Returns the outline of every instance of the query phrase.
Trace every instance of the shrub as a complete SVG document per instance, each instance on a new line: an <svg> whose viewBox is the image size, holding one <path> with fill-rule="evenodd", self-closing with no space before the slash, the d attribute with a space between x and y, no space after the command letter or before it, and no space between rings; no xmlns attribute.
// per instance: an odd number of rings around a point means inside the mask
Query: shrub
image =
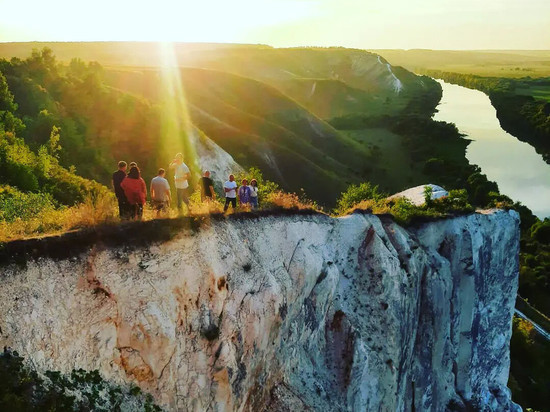
<svg viewBox="0 0 550 412"><path fill-rule="evenodd" d="M341 215L356 210L367 210L377 214L392 214L398 223L403 224L408 224L413 219L417 217L439 218L455 214L468 213L475 210L468 201L468 194L466 190L451 190L448 196L440 199L431 199L431 187L425 190L426 204L417 207L406 198L388 199L378 192L377 187L372 187L368 182L358 186L354 185L344 192L338 202L338 206L335 210L337 214ZM354 203L353 199L361 199L362 195L368 198Z"/></svg>
<svg viewBox="0 0 550 412"><path fill-rule="evenodd" d="M73 370L69 376L56 371L47 371L42 375L25 365L24 360L18 353L5 350L0 356L0 411L100 411L123 410L150 411L162 411L159 407L153 403L152 397L134 389L128 385L119 386L108 382L103 379L98 371Z"/></svg>
<svg viewBox="0 0 550 412"><path fill-rule="evenodd" d="M344 214L347 212L360 202L367 200L379 200L385 198L387 195L379 191L378 186L373 186L369 181L358 185L350 185L347 190L341 194L334 211L338 215Z"/></svg>
<svg viewBox="0 0 550 412"><path fill-rule="evenodd" d="M246 178L250 184L251 179L256 179L258 184L258 202L260 207L264 206L272 194L276 192L280 192L281 190L278 184L274 182L268 180L264 180L263 174L259 168L252 167L247 171L240 172L235 175L235 181L240 185L241 181Z"/></svg>
<svg viewBox="0 0 550 412"><path fill-rule="evenodd" d="M2 211L2 198L0 194L0 216L3 212L15 218L8 220L0 218L0 242L4 242L27 237L46 234L53 234L79 228L88 227L117 221L116 204L114 197L111 193L100 193L94 196L89 194L83 202L75 206L55 208L54 203L47 203L48 195L42 194L27 194L15 191L15 200L9 200L4 202L7 207ZM41 207L38 203L29 203L31 199L43 203Z"/></svg>
<svg viewBox="0 0 550 412"><path fill-rule="evenodd" d="M531 236L539 242L546 244L550 244L550 219L546 219L543 221L538 221L531 227L530 232Z"/></svg>
<svg viewBox="0 0 550 412"><path fill-rule="evenodd" d="M223 213L223 205L220 201L218 195L215 200L205 200L204 203L201 199L201 190L197 189L189 198L189 212L194 215L205 215L219 213Z"/></svg>
<svg viewBox="0 0 550 412"><path fill-rule="evenodd" d="M0 186L0 221L13 222L17 219L26 220L34 218L44 213L52 211L57 207L51 195L44 193L25 193L21 192L16 189L9 186Z"/></svg>

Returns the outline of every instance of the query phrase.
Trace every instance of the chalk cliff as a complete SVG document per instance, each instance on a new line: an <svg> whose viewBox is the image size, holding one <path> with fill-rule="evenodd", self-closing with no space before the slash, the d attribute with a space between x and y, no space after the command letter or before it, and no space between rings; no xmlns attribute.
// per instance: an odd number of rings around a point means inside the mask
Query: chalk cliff
<svg viewBox="0 0 550 412"><path fill-rule="evenodd" d="M132 240L141 226L130 227L116 244L101 235L87 241L78 237L64 250L54 252L46 247L41 253L26 245L26 262L6 264L0 269L0 344L12 346L41 370L98 369L107 380L135 382L167 409L184 411L221 410L416 411L521 410L512 402L507 387L511 322L517 286L519 240L518 215L512 211L492 211L430 222L417 223L405 230L390 219L362 213L336 219L321 215L256 216L215 219L177 231L174 235L137 244ZM147 222L142 225L167 225L171 222Z"/></svg>

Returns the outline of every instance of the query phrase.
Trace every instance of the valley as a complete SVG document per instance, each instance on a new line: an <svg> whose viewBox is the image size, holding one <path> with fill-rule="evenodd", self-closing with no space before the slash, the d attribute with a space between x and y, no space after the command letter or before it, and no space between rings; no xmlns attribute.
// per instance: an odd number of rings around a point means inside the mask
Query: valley
<svg viewBox="0 0 550 412"><path fill-rule="evenodd" d="M436 111L446 89L430 77L415 75L391 53L387 57L362 50L339 48L275 48L263 45L116 43L0 43L0 98L0 242L57 233L117 226L119 222L109 188L111 176L118 160L137 161L147 182L181 150L192 173L190 183L194 189L203 169L212 170L217 191L231 171L240 177L257 177L262 187L261 199L266 215L313 208L320 214L345 215L359 204L383 214L394 212L396 221L412 225L416 216L429 220L469 213L477 208L500 208L517 210L521 219L520 293L544 316L549 314L550 228L544 201L535 205L526 201L533 193L519 194L506 186L486 163L471 156L477 141L472 132L457 121ZM548 365L550 350L530 333L527 324L515 322L512 343L512 372L509 385L521 404L541 408L547 399L545 393L529 387L534 379L541 389L549 379L535 364ZM449 200L416 209L405 203L385 203L379 198L424 183L436 183L453 192ZM546 88L523 82L517 93L533 95L539 101L546 99ZM210 210L201 209L200 195L195 191L190 214L210 222ZM342 210L333 209L346 192L353 201ZM533 178L526 176L516 184L516 189L528 190ZM517 359L527 350L532 358L523 365ZM377 188L363 196L365 181ZM212 219L224 219L214 205ZM146 220L154 220L153 212L146 212ZM532 52L533 62L543 55ZM496 149L482 149L495 156ZM273 203L273 196L283 200ZM170 238L172 232L160 233Z"/></svg>

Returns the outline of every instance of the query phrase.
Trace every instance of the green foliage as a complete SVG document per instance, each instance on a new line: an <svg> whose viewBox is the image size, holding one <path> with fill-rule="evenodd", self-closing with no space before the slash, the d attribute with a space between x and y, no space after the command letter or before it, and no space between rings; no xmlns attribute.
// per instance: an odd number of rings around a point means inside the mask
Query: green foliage
<svg viewBox="0 0 550 412"><path fill-rule="evenodd" d="M125 410L129 407L137 411L161 411L161 408L154 404L152 397L144 394L139 390L125 386L118 386L105 381L97 371L73 370L70 375L65 375L57 371L46 371L43 377L27 366L17 352L5 351L0 356L0 410L5 411L23 412L34 411L114 411Z"/></svg>
<svg viewBox="0 0 550 412"><path fill-rule="evenodd" d="M425 203L428 207L432 205L432 199L433 189L431 186L427 185L424 188L424 199Z"/></svg>
<svg viewBox="0 0 550 412"><path fill-rule="evenodd" d="M529 299L530 304L540 311L547 315L550 315L550 301L547 299L550 294L550 219L545 219L541 221L537 219L530 228L522 230L520 264L519 293L524 297Z"/></svg>
<svg viewBox="0 0 550 412"><path fill-rule="evenodd" d="M550 219L544 219L543 221L539 221L532 225L530 229L530 235L535 241L543 243L550 244Z"/></svg>
<svg viewBox="0 0 550 412"><path fill-rule="evenodd" d="M335 214L342 215L346 213L359 203L365 200L379 200L386 197L387 195L379 191L378 186L373 185L369 182L365 182L357 185L350 185L345 192L341 193L334 211Z"/></svg>
<svg viewBox="0 0 550 412"><path fill-rule="evenodd" d="M25 144L22 139L16 137L10 133L0 133L0 182L18 189L24 192L39 192L48 193L61 204L72 205L78 202L82 202L87 195L108 190L95 182L79 177L60 166L57 158L49 153L56 153L58 144L56 130L52 129L49 145L40 147L37 154L33 153Z"/></svg>
<svg viewBox="0 0 550 412"><path fill-rule="evenodd" d="M244 171L240 172L235 175L235 179L239 187L243 179L247 179L249 183L252 179L256 179L258 184L258 203L260 207L265 204L270 195L281 190L278 184L269 180L265 179L262 172L259 168L255 167L251 167L248 171ZM224 194L221 198L225 197Z"/></svg>
<svg viewBox="0 0 550 412"><path fill-rule="evenodd" d="M550 385L550 376L548 373L550 366L550 343L535 332L532 325L528 322L514 316L513 322L512 337L510 344L511 360L510 380L512 391L512 399L525 407L530 407L541 411L546 410L550 402L550 393L547 389Z"/></svg>
<svg viewBox="0 0 550 412"><path fill-rule="evenodd" d="M8 186L0 187L0 221L12 222L17 219L26 220L39 216L42 213L54 210L57 205L50 194L38 193L24 193Z"/></svg>
<svg viewBox="0 0 550 412"><path fill-rule="evenodd" d="M4 132L19 133L25 129L22 121L13 114L17 109L17 104L14 103L14 98L9 88L5 77L0 70L0 134L3 130Z"/></svg>
<svg viewBox="0 0 550 412"><path fill-rule="evenodd" d="M397 199L393 205L390 205L390 213L394 215L397 221L403 224L407 224L417 218L440 218L468 213L472 213L475 209L469 203L467 191L463 189L461 190L453 190L449 191L449 195L445 197L437 199L431 199L431 195L430 190L426 190L430 197L430 201L421 206L415 206L405 199Z"/></svg>
<svg viewBox="0 0 550 412"><path fill-rule="evenodd" d="M96 63L85 64L75 59L67 66L58 64L50 48L32 52L28 59L0 60L0 70L4 75L14 104L10 106L10 115L22 120L24 129L4 125L4 130L11 131L24 140L31 150L37 152L41 146L46 146L50 155L58 160L60 166L67 168L76 164L82 176L107 184L116 162L122 159L137 160L144 175L154 174L160 165L165 164L168 159L158 159L155 146L159 140L161 108L143 99L106 86L102 68Z"/></svg>
<svg viewBox="0 0 550 412"><path fill-rule="evenodd" d="M431 187L425 188L425 196L427 200L425 204L421 206L417 206L411 203L408 199L400 197L391 199L387 198L385 194L378 192L378 188L367 182L360 185L351 185L346 192L343 192L334 211L338 215L349 213L356 209L361 210L368 210L378 214L392 214L400 224L408 224L416 218L441 218L458 214L471 213L474 209L469 202L468 198L468 194L466 190L450 190L448 196L437 199L431 199Z"/></svg>

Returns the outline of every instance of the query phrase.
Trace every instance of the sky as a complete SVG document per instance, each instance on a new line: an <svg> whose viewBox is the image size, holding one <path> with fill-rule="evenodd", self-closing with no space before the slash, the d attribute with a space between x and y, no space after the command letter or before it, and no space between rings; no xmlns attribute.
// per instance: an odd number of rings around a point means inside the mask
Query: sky
<svg viewBox="0 0 550 412"><path fill-rule="evenodd" d="M117 40L150 41L215 42L266 44L274 46L339 46L369 49L393 48L470 49L550 49L550 0L191 0L159 0L151 1L131 0L51 0L30 1L0 0L0 41L113 41Z"/></svg>

